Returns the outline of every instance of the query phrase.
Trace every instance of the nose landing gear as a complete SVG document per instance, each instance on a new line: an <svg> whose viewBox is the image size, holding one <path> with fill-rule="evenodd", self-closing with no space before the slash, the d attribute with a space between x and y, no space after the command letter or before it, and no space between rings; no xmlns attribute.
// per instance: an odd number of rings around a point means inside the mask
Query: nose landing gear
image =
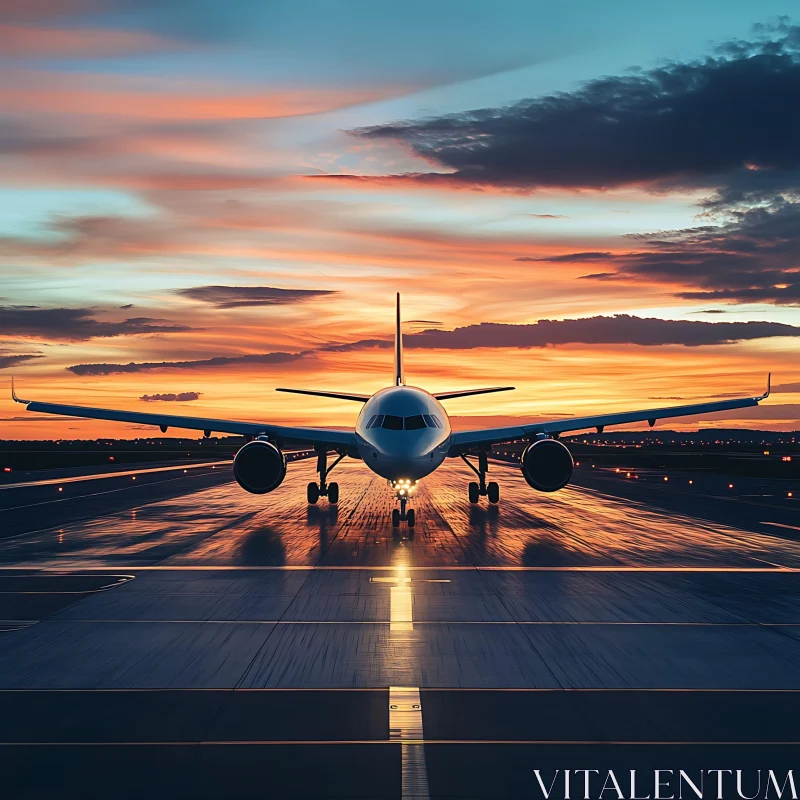
<svg viewBox="0 0 800 800"><path fill-rule="evenodd" d="M488 461L487 452L485 451L478 454L478 465L477 469L468 459L465 454L461 454L461 458L467 465L479 477L479 482L470 482L468 486L468 493L469 501L472 505L478 503L481 496L486 496L490 504L497 504L499 501L499 483L492 481L487 483L485 479L488 468Z"/></svg>
<svg viewBox="0 0 800 800"><path fill-rule="evenodd" d="M398 536L401 522L405 522L410 531L413 531L415 524L415 510L407 507L410 495L414 488L410 481L398 481L392 483L398 501L400 505L399 509L395 508L392 512L392 519L393 535ZM408 535L413 536L411 532Z"/></svg>
<svg viewBox="0 0 800 800"><path fill-rule="evenodd" d="M326 480L328 475L333 469L344 457L345 453L339 453L335 461L328 468L327 461L327 449L321 447L316 448L317 456L317 471L321 477L318 485L316 482L309 482L307 486L307 500L309 504L316 504L321 496L327 497L330 504L334 505L338 503L339 497L339 485L335 482L327 483Z"/></svg>

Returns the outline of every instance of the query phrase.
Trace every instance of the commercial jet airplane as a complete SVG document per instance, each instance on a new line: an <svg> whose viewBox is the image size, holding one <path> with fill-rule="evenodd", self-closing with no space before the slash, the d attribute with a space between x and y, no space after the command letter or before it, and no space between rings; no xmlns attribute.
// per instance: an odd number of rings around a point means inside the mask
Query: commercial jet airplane
<svg viewBox="0 0 800 800"><path fill-rule="evenodd" d="M405 521L410 529L415 526L415 510L409 507L418 481L436 470L447 457L461 457L479 479L468 484L469 503L477 503L482 495L492 504L499 503L499 483L486 481L491 446L519 439L529 442L520 459L522 475L533 489L544 492L558 491L570 482L574 461L567 447L558 440L560 434L594 428L599 434L608 426L647 420L652 428L657 420L755 406L770 394L769 376L765 395L673 407L526 423L510 426L453 432L441 401L514 389L508 386L433 393L405 384L399 298L397 294L393 385L370 395L307 389L280 389L276 390L356 402L363 404L354 430L287 426L103 409L24 400L16 396L12 379L12 399L26 405L29 411L158 426L165 434L169 427L202 430L207 438L214 432L243 435L251 439L235 455L232 472L240 486L249 493L264 494L273 491L283 482L287 467L282 448L289 444L311 445L316 451L319 481L307 484L307 501L313 505L324 495L332 505L339 501L339 484L326 482L331 470L346 456L360 460L389 483L399 505L391 514L394 529ZM336 457L330 465L328 459L330 453Z"/></svg>

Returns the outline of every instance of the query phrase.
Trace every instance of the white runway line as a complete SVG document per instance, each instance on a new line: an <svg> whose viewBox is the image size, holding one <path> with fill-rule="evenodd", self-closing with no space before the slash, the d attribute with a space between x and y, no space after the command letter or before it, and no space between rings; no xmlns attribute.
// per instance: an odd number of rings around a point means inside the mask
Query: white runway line
<svg viewBox="0 0 800 800"><path fill-rule="evenodd" d="M163 467L121 471L114 471L67 477L0 485L0 490L64 484L115 478L164 472L184 470L231 465L232 461L216 461L212 462L189 463Z"/></svg>
<svg viewBox="0 0 800 800"><path fill-rule="evenodd" d="M401 742L402 776L402 790L401 795L404 800L428 800L429 794L424 748L421 742L424 738L420 692L419 687L389 687L389 741Z"/></svg>
<svg viewBox="0 0 800 800"><path fill-rule="evenodd" d="M758 524L778 527L793 530L800 531L800 527L776 522L763 521Z"/></svg>

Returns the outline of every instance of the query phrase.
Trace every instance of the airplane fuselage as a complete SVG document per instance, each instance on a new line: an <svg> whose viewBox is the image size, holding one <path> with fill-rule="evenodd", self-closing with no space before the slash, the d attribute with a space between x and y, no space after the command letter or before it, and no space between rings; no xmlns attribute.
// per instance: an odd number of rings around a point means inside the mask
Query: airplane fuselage
<svg viewBox="0 0 800 800"><path fill-rule="evenodd" d="M451 429L447 414L441 403L422 388L402 385L381 389L365 403L356 423L355 432L358 449L363 461L373 472L391 481L411 480L415 481L428 475L441 465L449 450Z"/></svg>

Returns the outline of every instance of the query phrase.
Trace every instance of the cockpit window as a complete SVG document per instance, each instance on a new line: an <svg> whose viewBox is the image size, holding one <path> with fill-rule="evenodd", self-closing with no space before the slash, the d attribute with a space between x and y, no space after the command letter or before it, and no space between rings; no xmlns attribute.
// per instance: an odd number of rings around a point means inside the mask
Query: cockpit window
<svg viewBox="0 0 800 800"><path fill-rule="evenodd" d="M367 424L365 429L373 429L380 428L392 430L419 430L427 427L432 428L442 428L443 426L441 422L437 416L425 414L426 415L414 415L403 418L403 417L392 415L373 415Z"/></svg>

